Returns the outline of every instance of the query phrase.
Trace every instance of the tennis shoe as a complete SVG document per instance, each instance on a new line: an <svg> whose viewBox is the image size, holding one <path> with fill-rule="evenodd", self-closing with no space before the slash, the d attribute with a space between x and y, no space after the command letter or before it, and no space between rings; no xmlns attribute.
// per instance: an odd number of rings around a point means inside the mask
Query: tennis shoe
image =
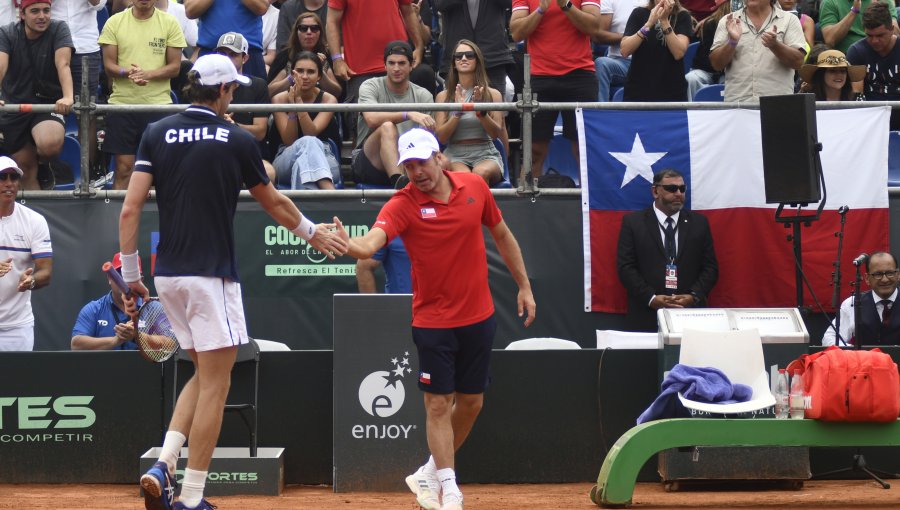
<svg viewBox="0 0 900 510"><path fill-rule="evenodd" d="M408 487L417 497L418 504L425 510L442 510L440 498L441 487L436 475L436 473L427 473L422 465L414 474L407 476L405 480Z"/></svg>
<svg viewBox="0 0 900 510"><path fill-rule="evenodd" d="M172 510L175 498L175 494L177 487L177 483L174 478L170 475L167 464L161 461L157 461L140 479L140 485L144 492L146 510Z"/></svg>
<svg viewBox="0 0 900 510"><path fill-rule="evenodd" d="M175 503L173 509L176 510L214 510L218 507L203 499L196 507L187 507L183 505L180 501Z"/></svg>
<svg viewBox="0 0 900 510"><path fill-rule="evenodd" d="M443 504L440 508L440 510L463 510L463 495L459 492L453 493L445 494L443 498Z"/></svg>

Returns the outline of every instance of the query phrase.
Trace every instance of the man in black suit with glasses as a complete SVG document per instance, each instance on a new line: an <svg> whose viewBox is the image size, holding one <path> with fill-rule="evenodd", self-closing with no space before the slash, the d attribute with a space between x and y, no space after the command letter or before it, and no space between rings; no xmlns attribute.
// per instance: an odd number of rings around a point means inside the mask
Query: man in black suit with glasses
<svg viewBox="0 0 900 510"><path fill-rule="evenodd" d="M703 306L718 277L718 267L709 224L705 217L684 208L687 190L683 175L674 169L664 169L654 175L651 191L655 201L651 207L625 215L622 221L617 253L617 273L628 294L627 324L630 331L658 331L656 310L662 308L681 308Z"/></svg>

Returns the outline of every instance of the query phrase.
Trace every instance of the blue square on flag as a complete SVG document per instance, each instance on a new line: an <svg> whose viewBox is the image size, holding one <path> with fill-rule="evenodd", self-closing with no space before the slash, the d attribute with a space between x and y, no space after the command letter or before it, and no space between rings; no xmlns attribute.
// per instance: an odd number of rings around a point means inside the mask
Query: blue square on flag
<svg viewBox="0 0 900 510"><path fill-rule="evenodd" d="M436 213L436 209L432 207L427 207L429 208L421 208L420 213L421 211L421 217L426 219L429 218L436 218L437 214Z"/></svg>
<svg viewBox="0 0 900 510"><path fill-rule="evenodd" d="M591 141L602 140L602 143L586 143L589 183L590 209L627 211L645 209L652 201L650 187L654 173L667 168L675 169L684 175L685 182L690 190L690 146L687 115L685 111L648 111L642 112L585 110L583 114L585 139ZM690 207L689 194L686 207Z"/></svg>

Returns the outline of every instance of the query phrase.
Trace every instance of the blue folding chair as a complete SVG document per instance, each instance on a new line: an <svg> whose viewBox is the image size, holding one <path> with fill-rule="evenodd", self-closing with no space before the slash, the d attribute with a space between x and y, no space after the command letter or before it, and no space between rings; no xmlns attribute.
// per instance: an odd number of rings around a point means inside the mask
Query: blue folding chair
<svg viewBox="0 0 900 510"><path fill-rule="evenodd" d="M336 159L340 162L340 152L339 147L336 141L330 138L326 138L326 142ZM338 171L338 178L333 182L335 189L344 189L344 186L341 174Z"/></svg>
<svg viewBox="0 0 900 510"><path fill-rule="evenodd" d="M72 135L77 137L79 128L77 118L74 112L72 112L65 116L65 135Z"/></svg>
<svg viewBox="0 0 900 510"><path fill-rule="evenodd" d="M500 139L494 138L493 143L494 145L500 153L502 161L502 180L491 187L496 189L511 189L512 185L509 179L509 171L507 153Z"/></svg>
<svg viewBox="0 0 900 510"><path fill-rule="evenodd" d="M684 56L683 61L685 72L686 75L692 68L693 61L699 46L699 42L693 42L688 45Z"/></svg>
<svg viewBox="0 0 900 510"><path fill-rule="evenodd" d="M701 88L694 94L693 101L696 102L724 102L724 84L711 84L713 85L708 85Z"/></svg>
<svg viewBox="0 0 900 510"><path fill-rule="evenodd" d="M59 159L68 164L72 170L73 182L57 184L54 187L55 190L74 190L81 177L81 147L78 140L75 136L67 135L64 138L64 144Z"/></svg>
<svg viewBox="0 0 900 510"><path fill-rule="evenodd" d="M888 174L888 186L900 186L900 131L891 131L889 135Z"/></svg>
<svg viewBox="0 0 900 510"><path fill-rule="evenodd" d="M576 161L572 154L571 141L560 134L556 134L553 138L550 143L547 155L544 161L543 168L545 174L550 167L554 169L559 173L571 177L579 188L581 174L579 162Z"/></svg>

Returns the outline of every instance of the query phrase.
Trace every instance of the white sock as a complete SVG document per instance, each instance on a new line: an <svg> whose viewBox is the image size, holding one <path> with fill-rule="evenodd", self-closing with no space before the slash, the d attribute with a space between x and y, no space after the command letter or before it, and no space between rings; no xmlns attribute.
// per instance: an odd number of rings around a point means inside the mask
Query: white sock
<svg viewBox="0 0 900 510"><path fill-rule="evenodd" d="M170 475L174 474L176 467L177 461L180 456L181 449L186 441L186 437L180 432L171 430L166 433L159 460L166 463L170 471Z"/></svg>
<svg viewBox="0 0 900 510"><path fill-rule="evenodd" d="M437 471L437 476L442 488L442 492L444 495L451 494L456 494L461 492L456 483L456 478L454 470L451 468L445 468Z"/></svg>
<svg viewBox="0 0 900 510"><path fill-rule="evenodd" d="M203 496L203 492L207 475L207 471L199 471L188 468L185 471L181 493L179 500L186 508L193 508L198 506Z"/></svg>
<svg viewBox="0 0 900 510"><path fill-rule="evenodd" d="M437 470L435 462L433 456L430 456L428 460L424 466L423 467L424 472L430 474L436 473Z"/></svg>

